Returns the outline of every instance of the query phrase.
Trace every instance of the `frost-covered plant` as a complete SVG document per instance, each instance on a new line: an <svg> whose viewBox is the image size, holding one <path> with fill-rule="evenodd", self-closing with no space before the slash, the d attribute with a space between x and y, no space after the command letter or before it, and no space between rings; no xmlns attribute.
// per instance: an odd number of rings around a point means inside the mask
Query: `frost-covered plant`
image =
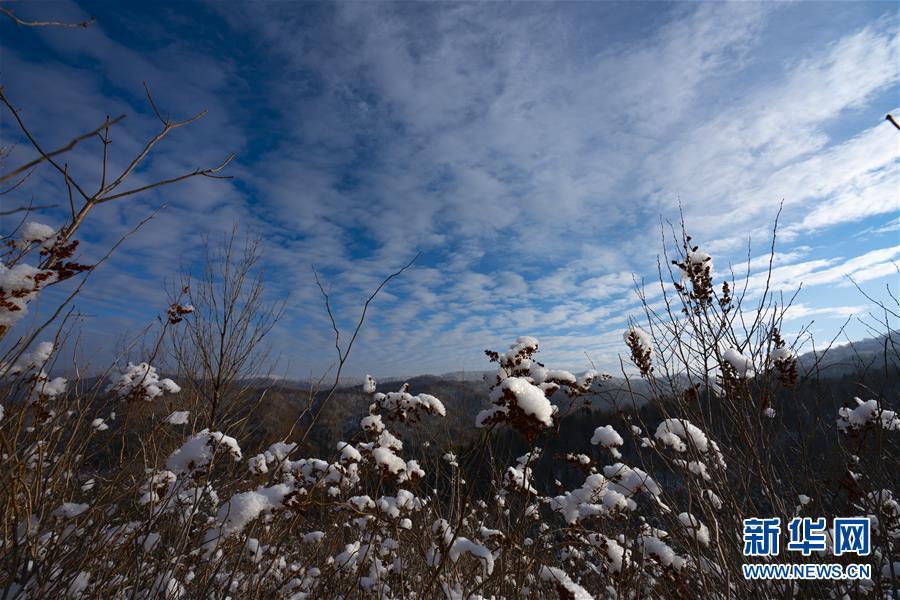
<svg viewBox="0 0 900 600"><path fill-rule="evenodd" d="M486 349L486 354L492 362L498 363L491 394L492 407L482 411L476 416L476 427L487 427L502 423L509 424L530 439L542 430L556 426L559 419L559 408L549 400L561 387L570 398L588 393L595 379L604 377L595 371L589 371L578 378L568 371L549 369L533 358L539 347L538 341L529 335L518 338L504 354Z"/></svg>
<svg viewBox="0 0 900 600"><path fill-rule="evenodd" d="M781 334L777 327L772 327L772 348L769 356L772 363L777 371L782 384L789 387L794 385L797 381L798 377L798 366L796 357L791 349L782 338Z"/></svg>
<svg viewBox="0 0 900 600"><path fill-rule="evenodd" d="M718 282L712 258L684 235L663 290L663 310L644 302L645 318L628 326L621 350L632 363L622 374L629 399L571 440L578 448L561 456L546 450L558 434L571 435L575 404L606 392L595 382L610 379L591 370L579 377L536 361L539 344L535 337L518 337L506 352L486 352L497 367L481 413L464 416L480 434L473 445L440 446L434 425L459 407L408 385L384 394L368 376L362 390L368 401L322 452L314 453L308 436L335 390L366 311L345 346L335 324L338 370L331 391L313 389L288 435L267 438L248 428L238 409L255 410L266 396L250 399L240 377L255 375L265 353L255 352L279 311L256 312L264 303L260 279L240 288L220 285L222 272L249 276L258 257L251 242L242 261L233 257L233 235L201 278L188 278L167 307L155 350L121 371L93 379L51 377L64 337L23 336L0 354L0 597L17 598L460 598L654 598L887 597L898 592L900 525L896 472L899 423L892 399L871 389L852 406L803 406L795 393L807 375L780 331L784 309L766 295L747 309L735 280ZM753 582L740 576L742 519L750 517L866 516L872 524L871 581ZM51 158L73 199L72 215L57 228L29 219L7 236L0 260L0 341L22 318L43 289L91 269L75 261L76 232L95 206L139 192L122 185L146 156L144 152L90 193ZM223 305L238 309L238 335L214 343ZM178 372L165 369L163 337L168 335ZM108 147L113 118L89 135ZM160 118L163 130L145 150L183 124ZM507 433L526 449L505 454ZM213 176L221 166L188 174Z"/></svg>
<svg viewBox="0 0 900 600"><path fill-rule="evenodd" d="M895 411L885 409L879 406L878 400L872 399L864 401L856 396L853 400L858 404L855 408L841 407L838 411L837 427L844 432L855 430L860 430L871 424L889 431L900 431L900 420Z"/></svg>
<svg viewBox="0 0 900 600"><path fill-rule="evenodd" d="M686 294L694 304L693 309L698 313L705 306L711 306L714 294L712 279L713 271L713 261L712 256L705 252L701 251L697 245L693 245L691 236L684 236L683 257L670 261L678 268L682 279L688 281L688 286L675 280L672 284L678 292ZM681 311L685 312L692 307L684 306Z"/></svg>
<svg viewBox="0 0 900 600"><path fill-rule="evenodd" d="M193 177L214 175L221 167L195 170L173 178L132 183L132 175L170 132L199 118L178 122L160 117L162 128L134 157L121 159L108 152L112 130L124 117L109 119L58 150L42 146L7 93L15 94L8 86L0 88L0 104L35 155L24 164L0 171L3 201L0 258L0 479L0 597L125 597L127 587L133 597L150 597L156 593L177 594L184 586L172 577L172 567L148 566L146 575L129 571L123 558L138 552L146 559L160 553L157 512L145 513L139 502L129 500L144 486L143 466L150 470L169 442L158 428L137 441L133 430L147 415L125 408L125 423L117 419L102 377L83 379L77 365L63 365L76 374L71 379L51 375L71 333L67 307L80 291L94 265L81 263L77 235L95 207ZM37 210L30 202L36 196L32 181L52 182L52 177L30 177L35 169L59 175L57 204L67 206L55 212L53 226L32 218ZM157 379L149 365L129 382L117 381L115 391L147 398L178 389L172 380ZM24 319L45 289L83 275L79 284L57 305L44 306L40 316L46 323ZM86 165L85 156L65 156L88 147L87 139L100 144L98 181L83 182L68 169L69 160ZM171 496L185 503L190 489L206 489L195 485Z"/></svg>
<svg viewBox="0 0 900 600"><path fill-rule="evenodd" d="M107 386L107 391L113 392L120 398L127 401L145 401L150 402L166 393L171 394L178 394L182 390L174 381L168 378L160 378L156 368L145 362L134 364L129 362L126 368Z"/></svg>
<svg viewBox="0 0 900 600"><path fill-rule="evenodd" d="M540 344L532 337L518 338L507 353L487 353L498 366L483 411L470 421L485 434L477 446L457 448L409 444L406 436L452 413L453 405L403 384L396 392L381 392L371 376L362 385L369 406L323 456L305 456L302 435L253 448L240 439L240 426L223 417L217 430L207 427L208 414L194 412L194 387L169 395L179 384L166 382L149 363L131 366L95 391L136 420L138 411L151 411L152 425L121 459L102 471L82 457L93 455L132 426L109 411L97 416L71 396L62 396L53 416L20 433L15 452L2 466L7 506L19 506L4 522L17 533L2 547L12 565L0 586L17 594L86 597L107 593L117 597L141 588L144 597L188 598L208 596L295 598L377 597L381 598L678 597L695 594L723 597L764 598L792 593L792 588L777 582L748 582L734 573L743 559L740 520L750 516L814 514L841 509L845 515L868 515L873 521L873 582L806 583L810 594L864 596L891 590L893 549L900 535L900 511L890 485L878 484L862 458L846 456L856 488L851 502L832 505L823 479L798 477L793 467L765 449L781 420L760 418L764 396L773 405L777 392L790 393L773 362L794 356L761 349L774 335L739 341L690 309L681 319L698 319L695 336L717 331L719 338L686 349L708 348L709 356L686 357L673 377L673 344L645 331L667 331L657 322L626 336L622 352L654 357L654 370L635 367L649 394L648 408L611 414L578 442L582 450L566 456L577 476L548 485L540 473L550 467L556 473L560 457L541 448L570 418L560 406L604 393L594 382L610 378L591 371L579 378L534 360ZM841 408L829 434L863 452L866 435L896 435L896 416L881 401L857 402L856 409ZM8 378L38 372L52 355L52 346L40 345L4 369ZM492 443L505 424L526 442L528 450L506 462ZM721 373L719 395L708 386L714 373ZM120 403L120 396L154 401ZM4 414L0 432L14 422Z"/></svg>
<svg viewBox="0 0 900 600"><path fill-rule="evenodd" d="M20 354L17 360L10 366L0 364L0 379L14 382L27 389L26 395L30 398L32 402L38 403L55 398L66 391L68 384L67 378L55 377L51 379L44 369L50 361L55 345L51 342L40 342L33 351Z"/></svg>
<svg viewBox="0 0 900 600"><path fill-rule="evenodd" d="M652 360L653 350L650 338L648 334L640 328L632 326L627 329L624 334L624 340L630 351L632 361L643 376L648 376L653 372Z"/></svg>

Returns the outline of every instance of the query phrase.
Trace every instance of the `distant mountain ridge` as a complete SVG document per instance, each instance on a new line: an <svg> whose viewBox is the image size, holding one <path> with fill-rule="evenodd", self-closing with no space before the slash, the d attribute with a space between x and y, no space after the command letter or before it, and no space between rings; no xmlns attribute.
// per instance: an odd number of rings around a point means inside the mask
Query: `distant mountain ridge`
<svg viewBox="0 0 900 600"><path fill-rule="evenodd" d="M865 369L877 368L884 365L885 361L890 365L900 365L900 331L892 331L883 335L852 342L841 343L830 348L803 353L797 358L801 374L807 375L818 369L820 376L835 377ZM418 374L406 376L388 376L378 379L379 388L383 391L391 391L404 383L410 383L414 388L447 382L479 384L495 373L493 369L477 371L453 371L441 374ZM287 389L310 389L317 384L327 389L334 380L326 379L320 384L317 380L270 377L261 377L248 380L261 386L274 384ZM365 377L341 377L338 388L345 389L361 386L364 382ZM610 382L625 382L621 376L614 376Z"/></svg>
<svg viewBox="0 0 900 600"><path fill-rule="evenodd" d="M886 365L891 366L900 366L900 332L894 330L880 336L836 345L824 350L807 352L798 357L798 363L801 374L808 375L818 370L820 375L827 377L835 377L858 372L862 370L881 369Z"/></svg>

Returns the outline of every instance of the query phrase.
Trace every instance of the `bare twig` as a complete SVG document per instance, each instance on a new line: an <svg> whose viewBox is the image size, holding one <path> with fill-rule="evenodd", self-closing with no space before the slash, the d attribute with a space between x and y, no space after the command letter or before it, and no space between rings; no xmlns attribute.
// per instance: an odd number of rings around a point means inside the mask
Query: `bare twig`
<svg viewBox="0 0 900 600"><path fill-rule="evenodd" d="M231 179L233 176L221 176L217 174L231 163L236 155L230 154L221 164L215 167L204 169L198 169L182 175L143 186L112 195L96 199L97 204L104 203L124 197L181 181L192 177L199 176L218 179Z"/></svg>
<svg viewBox="0 0 900 600"><path fill-rule="evenodd" d="M0 182L3 182L19 174L36 166L42 162L63 153L67 152L71 150L82 141L89 139L103 131L109 127L118 123L124 119L126 115L120 115L114 119L109 120L99 127L72 140L64 146L53 151L45 153L42 152L40 157L33 160L7 173L0 176ZM12 110L11 105L6 101L4 96L4 103ZM3 88L0 88L1 93Z"/></svg>
<svg viewBox="0 0 900 600"><path fill-rule="evenodd" d="M216 179L227 179L231 177L218 174L234 160L234 154L230 154L221 164L210 168L199 168L179 176L158 181L121 192L113 193L149 155L154 146L164 138L173 130L192 123L206 115L204 110L189 118L182 121L173 121L162 117L145 83L148 99L154 112L163 124L162 130L154 136L111 183L106 183L108 162L109 128L125 116L111 120L107 119L101 126L89 133L76 138L66 146L52 152L45 151L32 134L0 86L0 102L6 106L13 115L19 127L31 144L39 153L40 157L6 175L11 176L25 168L32 167L44 161L48 162L64 177L70 196L71 222L60 231L61 239L69 239L81 225L89 213L96 205L136 194L198 176ZM95 135L99 136L103 145L102 171L100 187L95 193L90 194L70 176L67 165L62 165L53 158L71 149L81 141ZM72 190L77 191L84 201L81 207L75 212Z"/></svg>
<svg viewBox="0 0 900 600"><path fill-rule="evenodd" d="M52 155L44 150L33 136L19 115L19 111L15 109L5 94L4 88L0 87L0 100L9 110L13 115L19 127L32 145L38 152L42 156L41 160L45 160L55 167L63 176L67 178L79 192L85 200L89 200L89 196L84 190L68 177L66 170L54 160Z"/></svg>
<svg viewBox="0 0 900 600"><path fill-rule="evenodd" d="M96 20L94 17L86 21L72 23L59 21L29 21L21 19L15 16L11 8L0 7L0 13L4 14L18 26L31 27L49 27L72 28L86 28L93 24Z"/></svg>
<svg viewBox="0 0 900 600"><path fill-rule="evenodd" d="M894 127L900 130L900 123L899 125L892 114L888 113L885 118L887 120L894 125Z"/></svg>
<svg viewBox="0 0 900 600"><path fill-rule="evenodd" d="M342 349L340 343L340 331L336 324L336 320L331 307L329 295L325 290L314 267L313 271L317 285L323 297L328 315L335 335L335 346L338 356L338 361L333 383L324 398L322 402L303 435L303 440L306 439L327 404L333 397L338 387L343 369L348 359L354 343L365 321L368 307L384 287L388 283L411 267L421 254L417 253L405 266L387 276L370 295L365 302L362 310L346 349Z"/></svg>
<svg viewBox="0 0 900 600"><path fill-rule="evenodd" d="M59 205L42 205L40 206L23 206L8 210L4 211L0 211L0 217L12 215L21 212L30 212L55 208Z"/></svg>

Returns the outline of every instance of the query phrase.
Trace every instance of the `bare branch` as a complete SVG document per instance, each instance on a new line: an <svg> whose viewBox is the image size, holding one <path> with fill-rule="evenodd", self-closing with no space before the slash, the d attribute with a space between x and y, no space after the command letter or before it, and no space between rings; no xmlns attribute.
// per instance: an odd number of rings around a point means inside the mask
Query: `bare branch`
<svg viewBox="0 0 900 600"><path fill-rule="evenodd" d="M343 354L340 345L340 331L337 325L331 308L329 295L325 290L319 278L318 273L314 266L312 269L316 283L324 299L326 311L331 323L335 336L335 347L338 354L339 360L343 360Z"/></svg>
<svg viewBox="0 0 900 600"><path fill-rule="evenodd" d="M326 406L333 397L339 384L343 368L346 363L353 345L364 323L369 305L377 296L387 283L409 269L419 257L421 253L417 253L405 266L387 276L370 295L365 302L360 316L346 349L342 350L339 343L340 337L340 331L336 324L330 305L329 297L321 283L315 270L313 270L317 284L324 298L327 310L335 336L335 345L339 358L334 380L317 411L313 416L303 435L305 441Z"/></svg>
<svg viewBox="0 0 900 600"><path fill-rule="evenodd" d="M899 130L900 130L900 125L895 119L893 115L889 113L889 114L886 115L885 119L889 121L891 123Z"/></svg>
<svg viewBox="0 0 900 600"><path fill-rule="evenodd" d="M364 304L362 312L353 334L351 337L344 355L344 361L349 354L355 340L364 322L369 305L376 297L384 286L392 280L400 275L412 266L419 257L421 253L417 253L405 266L386 277L377 288L373 291Z"/></svg>
<svg viewBox="0 0 900 600"><path fill-rule="evenodd" d="M158 119L163 123L163 129L149 141L142 150L116 178L113 182L103 188L93 197L96 202L103 202L129 195L137 192L172 183L198 175L211 176L229 164L235 155L230 155L220 166L212 169L203 170L199 169L189 174L112 196L102 197L111 192L124 182L129 176L147 157L155 145L163 139L173 130L195 122L207 114L206 108L190 118L180 121L174 121L162 118L153 100L145 81L144 85L150 105Z"/></svg>
<svg viewBox="0 0 900 600"><path fill-rule="evenodd" d="M231 179L233 176L221 176L216 174L225 168L234 159L235 155L231 153L224 162L215 167L207 169L197 169L189 173L176 177L160 181L123 192L109 196L96 199L97 204L103 203L152 189L158 187L167 185L193 177L200 176L218 179Z"/></svg>
<svg viewBox="0 0 900 600"><path fill-rule="evenodd" d="M65 177L66 177L79 192L86 201L89 197L80 186L69 178L66 170L55 161L51 155L44 151L30 132L20 117L18 112L12 105L6 96L2 86L0 86L0 100L12 113L20 128L34 148L41 154L42 158L52 165Z"/></svg>
<svg viewBox="0 0 900 600"><path fill-rule="evenodd" d="M42 152L40 157L21 166L10 172L0 176L0 182L6 181L20 173L38 165L48 159L71 150L81 142L98 134L105 129L122 121L127 116L123 114L111 120L107 117L107 121L99 127L72 140L66 145L54 151L45 154ZM13 108L7 103L11 110ZM0 88L1 93L3 88Z"/></svg>
<svg viewBox="0 0 900 600"><path fill-rule="evenodd" d="M43 205L41 206L24 206L4 211L0 211L0 217L7 216L21 212L29 212L55 208L59 205Z"/></svg>
<svg viewBox="0 0 900 600"><path fill-rule="evenodd" d="M149 103L153 111L156 116L164 126L168 126L168 120L163 118L160 113L154 101L146 81L143 81L142 83L145 90L146 96Z"/></svg>
<svg viewBox="0 0 900 600"><path fill-rule="evenodd" d="M0 195L5 195L17 189L29 179L34 172L34 168L25 174L21 179L8 188L4 190L0 191Z"/></svg>
<svg viewBox="0 0 900 600"><path fill-rule="evenodd" d="M19 354L26 348L48 327L57 319L64 309L81 292L96 269L108 260L121 245L147 223L156 217L157 213L165 207L160 207L144 218L118 239L108 250L90 269L80 281L76 287L42 324L34 328L29 334L27 338L21 338L11 351L18 349ZM18 355L10 355L9 352L1 358L8 362L17 359Z"/></svg>
<svg viewBox="0 0 900 600"><path fill-rule="evenodd" d="M0 7L0 13L4 14L18 26L33 27L49 27L72 28L86 28L93 24L96 20L95 18L80 22L72 23L57 21L26 21L15 16L11 8Z"/></svg>

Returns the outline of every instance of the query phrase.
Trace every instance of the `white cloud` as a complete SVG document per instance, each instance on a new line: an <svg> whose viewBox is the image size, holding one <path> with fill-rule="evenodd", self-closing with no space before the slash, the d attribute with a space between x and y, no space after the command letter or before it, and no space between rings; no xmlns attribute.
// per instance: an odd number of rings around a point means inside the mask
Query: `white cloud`
<svg viewBox="0 0 900 600"><path fill-rule="evenodd" d="M866 305L848 306L837 306L816 308L801 304L796 304L789 307L784 314L784 321L791 321L802 320L820 316L846 318L855 315L865 313L868 309Z"/></svg>
<svg viewBox="0 0 900 600"><path fill-rule="evenodd" d="M586 349L607 354L620 338L613 330L635 307L632 273L653 281L660 241L659 218L676 219L679 197L691 232L716 252L719 267L746 265L746 235L753 235L751 290L759 290L771 223L780 200L786 201L779 242L804 240L776 257L773 279L778 289L840 284L847 273L863 281L890 275L896 249L870 249L846 261L827 242L806 240L833 227L897 210L897 133L881 121L867 120L875 100L897 87L898 42L895 17L846 26L816 12L842 34L786 33L773 26L778 18L798 18L807 9L766 3L659 4L650 20L639 14L620 31L606 25L605 11L619 9L602 3L576 13L569 5L461 4L403 5L342 2L299 14L292 5L212 5L229 25L221 32L228 44L250 46L260 53L249 76L238 53L207 54L186 39L143 56L98 27L83 38L41 32L52 50L103 66L94 70L117 82L113 99L105 103L109 82L76 66L40 61L4 47L4 66L34 98L29 110L49 115L56 109L46 82L62 77L65 103L90 126L111 108L129 113L141 99L140 78L159 83L159 100L178 114L208 106L211 116L195 136L189 133L161 155L142 179L212 160L224 150L244 150L233 167L236 183L198 182L135 205L110 207L99 214L88 250L100 251L141 211L165 199L171 207L112 264L102 289L120 290L112 299L101 290L88 297L96 306L125 311L193 254L199 233L216 233L237 220L265 237L267 270L277 291L290 295L289 314L278 342L304 366L325 363L311 342L327 341L327 325L309 267L315 263L332 286L341 323L352 321L368 291L421 249L424 256L375 303L355 367L362 371L381 361L400 372L437 368L426 352L436 342L442 350L440 365L479 366L483 347L523 332L550 337L558 357L575 359ZM133 150L155 124L144 109L118 147ZM89 159L77 167L96 175Z"/></svg>
<svg viewBox="0 0 900 600"><path fill-rule="evenodd" d="M842 260L837 258L825 259L816 259L773 268L770 275L766 272L759 272L750 276L747 285L749 291L759 293L768 285L770 289L792 292L802 287L807 288L826 285L850 285L848 276L860 281L867 281L890 273L900 252L900 245L870 251L855 257ZM736 286L739 290L745 284L742 280Z"/></svg>

